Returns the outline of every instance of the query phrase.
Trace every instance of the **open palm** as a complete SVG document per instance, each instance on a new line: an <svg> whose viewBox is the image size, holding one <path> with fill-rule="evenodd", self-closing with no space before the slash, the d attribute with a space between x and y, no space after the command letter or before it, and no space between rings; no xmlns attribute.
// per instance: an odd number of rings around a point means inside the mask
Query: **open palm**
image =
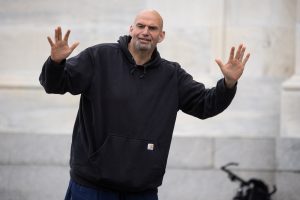
<svg viewBox="0 0 300 200"><path fill-rule="evenodd" d="M226 64L222 64L224 63L219 59L216 59L216 62L219 66L224 76L226 84L229 87L233 87L238 80L241 76L244 70L244 68L250 56L249 52L244 59L244 56L246 48L241 44L239 46L237 51L235 55L235 49L233 46L231 49L229 58Z"/></svg>
<svg viewBox="0 0 300 200"><path fill-rule="evenodd" d="M70 47L68 44L68 39L70 34L70 30L68 30L64 36L64 38L62 38L62 32L61 27L57 27L55 30L55 42L53 42L51 38L48 36L47 38L50 44L51 48L51 58L54 62L59 63L68 57L79 44L79 42L77 42L73 43Z"/></svg>

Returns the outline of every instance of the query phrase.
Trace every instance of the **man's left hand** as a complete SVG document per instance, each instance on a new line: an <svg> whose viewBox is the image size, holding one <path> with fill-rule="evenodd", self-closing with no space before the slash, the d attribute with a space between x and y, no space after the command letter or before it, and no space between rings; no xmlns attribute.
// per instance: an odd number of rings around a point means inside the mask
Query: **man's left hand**
<svg viewBox="0 0 300 200"><path fill-rule="evenodd" d="M231 88L233 88L238 80L241 76L244 70L245 65L247 62L250 56L249 52L244 59L244 56L246 48L243 44L240 44L236 53L235 52L235 47L232 47L230 53L229 59L227 63L225 64L219 59L214 60L216 61L216 62L219 66L224 76L225 80L226 87Z"/></svg>

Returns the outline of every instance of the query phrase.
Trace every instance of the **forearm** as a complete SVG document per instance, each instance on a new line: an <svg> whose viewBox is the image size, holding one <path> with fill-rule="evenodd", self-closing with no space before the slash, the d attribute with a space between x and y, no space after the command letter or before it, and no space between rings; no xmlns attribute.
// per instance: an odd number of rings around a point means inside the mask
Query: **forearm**
<svg viewBox="0 0 300 200"><path fill-rule="evenodd" d="M225 77L224 80L224 81L226 88L231 89L232 89L236 86L237 82L238 81L232 80L231 80Z"/></svg>
<svg viewBox="0 0 300 200"><path fill-rule="evenodd" d="M88 87L91 81L94 74L94 68L88 50L86 50L75 56L65 60L58 64L52 61L50 57L48 58L43 67L42 72L40 76L40 83L45 89L47 93L51 93L62 94L68 92L74 95L80 94L84 92Z"/></svg>
<svg viewBox="0 0 300 200"><path fill-rule="evenodd" d="M62 62L58 64L51 60L50 56L44 64L39 79L40 83L44 88L47 93L63 94L66 93L65 84L65 66L66 62L65 60Z"/></svg>
<svg viewBox="0 0 300 200"><path fill-rule="evenodd" d="M226 87L224 78L218 81L217 86L210 89L205 89L204 85L200 83L194 82L190 85L190 89L186 90L183 94L181 100L182 104L181 107L182 111L186 113L194 116L201 119L205 119L216 115L224 111L230 104L236 92L236 84L231 88Z"/></svg>
<svg viewBox="0 0 300 200"><path fill-rule="evenodd" d="M229 106L233 99L236 93L237 87L237 82L233 82L229 87L227 84L227 83L225 79L222 79L218 81L216 88L216 107L218 107L218 113L222 112Z"/></svg>

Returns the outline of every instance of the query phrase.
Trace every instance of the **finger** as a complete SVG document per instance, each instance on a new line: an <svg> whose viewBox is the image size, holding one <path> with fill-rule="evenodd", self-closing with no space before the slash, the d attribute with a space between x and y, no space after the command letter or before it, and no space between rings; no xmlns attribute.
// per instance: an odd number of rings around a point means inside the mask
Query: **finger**
<svg viewBox="0 0 300 200"><path fill-rule="evenodd" d="M54 44L51 38L48 36L47 38L50 45L52 48L54 45Z"/></svg>
<svg viewBox="0 0 300 200"><path fill-rule="evenodd" d="M232 47L230 51L229 61L230 59L231 61L234 57L235 47Z"/></svg>
<svg viewBox="0 0 300 200"><path fill-rule="evenodd" d="M243 46L244 45L240 44L236 53L235 58L235 59L239 60L241 54L241 50Z"/></svg>
<svg viewBox="0 0 300 200"><path fill-rule="evenodd" d="M62 31L60 25L57 29L58 35L58 41L61 41L62 39Z"/></svg>
<svg viewBox="0 0 300 200"><path fill-rule="evenodd" d="M55 31L55 42L58 42L58 28L56 28Z"/></svg>
<svg viewBox="0 0 300 200"><path fill-rule="evenodd" d="M79 42L76 42L72 44L70 48L72 51L79 45Z"/></svg>
<svg viewBox="0 0 300 200"><path fill-rule="evenodd" d="M250 56L250 53L248 53L245 58L243 62L244 67L247 62Z"/></svg>
<svg viewBox="0 0 300 200"><path fill-rule="evenodd" d="M222 69L224 65L222 61L219 59L215 59L215 61L221 69Z"/></svg>
<svg viewBox="0 0 300 200"><path fill-rule="evenodd" d="M65 35L63 40L67 42L70 34L70 30L68 30Z"/></svg>
<svg viewBox="0 0 300 200"><path fill-rule="evenodd" d="M243 59L246 48L247 47L243 47L241 51L241 54L239 60L242 61Z"/></svg>

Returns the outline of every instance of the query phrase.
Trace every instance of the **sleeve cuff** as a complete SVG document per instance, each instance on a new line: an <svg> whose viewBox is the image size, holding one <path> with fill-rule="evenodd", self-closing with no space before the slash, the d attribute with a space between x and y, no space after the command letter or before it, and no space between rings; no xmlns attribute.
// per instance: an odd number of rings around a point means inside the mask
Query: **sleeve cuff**
<svg viewBox="0 0 300 200"><path fill-rule="evenodd" d="M239 82L236 82L234 86L231 88L227 87L225 80L225 78L221 79L223 80L224 87L229 90L232 90L236 88L237 87L237 83Z"/></svg>
<svg viewBox="0 0 300 200"><path fill-rule="evenodd" d="M58 63L54 62L51 58L51 56L49 56L48 60L49 64L53 66L57 66L60 67L65 65L66 61L66 60L65 58L62 62Z"/></svg>
<svg viewBox="0 0 300 200"><path fill-rule="evenodd" d="M223 78L219 80L217 84L217 88L218 88L222 91L226 93L235 93L237 89L237 86L238 82L235 82L237 83L233 86L235 87L229 88L227 87L225 81L225 79Z"/></svg>

